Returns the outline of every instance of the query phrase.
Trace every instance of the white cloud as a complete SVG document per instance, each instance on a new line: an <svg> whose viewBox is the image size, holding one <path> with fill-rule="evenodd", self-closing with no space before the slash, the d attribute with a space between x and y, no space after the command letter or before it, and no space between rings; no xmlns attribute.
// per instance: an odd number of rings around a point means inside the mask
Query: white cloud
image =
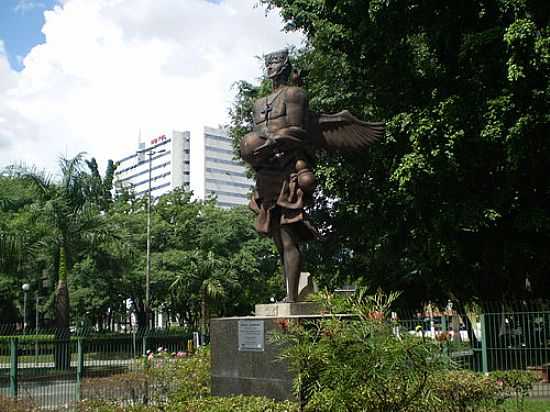
<svg viewBox="0 0 550 412"><path fill-rule="evenodd" d="M260 75L260 63L255 56L289 45L300 45L301 35L281 33L281 18L273 11L266 17L263 9L246 0L225 0L219 4L198 0L67 0L45 13L45 43L35 46L23 60L25 68L19 73L10 70L4 51L0 49L0 167L20 161L53 171L58 154L73 155L83 150L104 162L109 158L117 159L135 149L139 127L144 138L176 130L192 130L192 139L196 138L204 125L215 126L227 122L227 110L233 97L232 84L241 79L252 81ZM196 140L191 147L196 151L202 149L202 142Z"/></svg>

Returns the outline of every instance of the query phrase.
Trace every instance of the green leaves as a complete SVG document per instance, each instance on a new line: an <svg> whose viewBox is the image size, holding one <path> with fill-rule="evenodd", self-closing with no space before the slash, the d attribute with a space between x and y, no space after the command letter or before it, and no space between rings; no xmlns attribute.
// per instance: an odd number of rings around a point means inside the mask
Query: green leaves
<svg viewBox="0 0 550 412"><path fill-rule="evenodd" d="M280 8L289 28L303 31L309 40L293 63L301 69L312 110L334 112L347 109L366 120L385 120L388 128L385 139L360 156L320 156L316 171L320 190L313 216L326 238L321 244L308 246L315 258L307 269L328 286L354 281L406 290L411 302L439 298L445 304L448 295L463 300L499 300L502 296L528 298L544 297L539 292L550 286L544 270L550 263L540 247L550 248L548 225L542 215L549 212L550 196L546 176L548 168L550 105L550 40L549 13L546 1L502 0L495 2L432 2L380 0L359 1L271 0L262 3ZM526 274L540 285L529 292L523 287Z"/></svg>

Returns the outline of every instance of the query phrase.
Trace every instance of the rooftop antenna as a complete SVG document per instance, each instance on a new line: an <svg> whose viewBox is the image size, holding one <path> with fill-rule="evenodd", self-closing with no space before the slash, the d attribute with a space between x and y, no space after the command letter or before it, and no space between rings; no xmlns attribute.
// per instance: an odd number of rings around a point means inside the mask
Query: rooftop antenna
<svg viewBox="0 0 550 412"><path fill-rule="evenodd" d="M141 163L145 160L144 154L143 150L145 149L145 143L142 142L142 140L141 127L139 128L138 137L138 147L137 151L138 155L138 162Z"/></svg>

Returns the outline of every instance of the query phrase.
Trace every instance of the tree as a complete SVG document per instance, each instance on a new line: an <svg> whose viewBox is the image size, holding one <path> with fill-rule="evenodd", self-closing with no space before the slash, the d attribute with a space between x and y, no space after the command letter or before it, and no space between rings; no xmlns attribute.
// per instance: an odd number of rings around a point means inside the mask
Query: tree
<svg viewBox="0 0 550 412"><path fill-rule="evenodd" d="M543 297L550 284L547 274L550 258L546 251L550 245L549 192L546 180L548 141L550 78L550 11L543 0L509 0L494 2L466 2L283 0L264 0L266 8L279 7L289 30L301 30L307 37L307 46L298 53L295 63L300 67L312 109L333 112L346 108L366 120L386 120L387 136L366 155L321 157L316 172L320 187L318 208L312 212L324 235L324 242L307 250L317 256L312 268L324 283L363 282L373 287L407 290L402 299L413 304L428 299L445 301L450 297L460 305L469 301Z"/></svg>
<svg viewBox="0 0 550 412"><path fill-rule="evenodd" d="M40 253L37 247L38 240L44 235L46 229L33 219L32 206L36 200L29 186L17 171L13 169L6 169L4 173L0 175L0 310L3 315L3 322L15 322L19 317L17 306L22 307L21 296L21 283L30 283L33 290L38 291L41 280L32 275L42 272L43 263L39 258Z"/></svg>
<svg viewBox="0 0 550 412"><path fill-rule="evenodd" d="M190 196L176 192L160 197L154 210L164 219L158 224L165 237L163 242L167 247L154 254L155 279L159 280L161 285L170 280L170 306L188 325L196 325L199 318L202 335L207 335L207 323L211 313L223 316L245 315L251 312L255 303L265 301L271 297L282 293L282 283L278 272L276 251L267 239L259 239L253 228L253 215L243 207L226 210L216 207L213 201L201 202L190 202Z"/></svg>
<svg viewBox="0 0 550 412"><path fill-rule="evenodd" d="M229 266L226 260L210 251L205 253L197 250L187 256L190 260L189 271L183 275L177 276L171 287L185 293L186 297L198 292L198 298L200 306L200 325L201 341L204 342L207 335L209 319L209 303L211 299L218 299L226 297L226 289L235 279L234 269Z"/></svg>
<svg viewBox="0 0 550 412"><path fill-rule="evenodd" d="M60 342L69 338L70 318L69 291L67 286L68 274L79 260L84 252L93 248L102 237L109 236L104 230L104 219L99 212L98 205L91 202L87 194L90 193L90 178L82 169L83 154L79 154L72 159L60 158L60 180L56 182L43 174L32 172L25 173L35 190L39 199L36 215L48 229L48 233L41 240L44 250L48 251L53 271L57 276L57 286L54 293L54 311L56 332ZM56 351L56 368L69 368L70 357L68 355L68 348L59 346Z"/></svg>

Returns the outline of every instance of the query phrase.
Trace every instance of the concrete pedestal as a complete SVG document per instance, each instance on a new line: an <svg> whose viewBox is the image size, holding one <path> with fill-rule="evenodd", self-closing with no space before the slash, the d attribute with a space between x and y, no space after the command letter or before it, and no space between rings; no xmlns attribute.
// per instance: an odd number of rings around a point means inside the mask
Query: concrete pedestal
<svg viewBox="0 0 550 412"><path fill-rule="evenodd" d="M210 327L211 349L211 362L212 393L219 396L238 395L238 394L264 396L278 400L294 399L292 392L292 376L288 370L286 362L278 359L280 349L270 343L270 334L284 326L284 320L314 318L319 317L318 306L313 303L300 303L261 305L256 305L256 316L211 319ZM254 326L253 335L246 337L246 328L249 324ZM252 338L247 344L246 338Z"/></svg>
<svg viewBox="0 0 550 412"><path fill-rule="evenodd" d="M298 302L294 303L286 303L264 304L259 304L255 305L255 316L268 317L280 317L297 316L318 315L320 312L320 307L318 304L311 302Z"/></svg>

